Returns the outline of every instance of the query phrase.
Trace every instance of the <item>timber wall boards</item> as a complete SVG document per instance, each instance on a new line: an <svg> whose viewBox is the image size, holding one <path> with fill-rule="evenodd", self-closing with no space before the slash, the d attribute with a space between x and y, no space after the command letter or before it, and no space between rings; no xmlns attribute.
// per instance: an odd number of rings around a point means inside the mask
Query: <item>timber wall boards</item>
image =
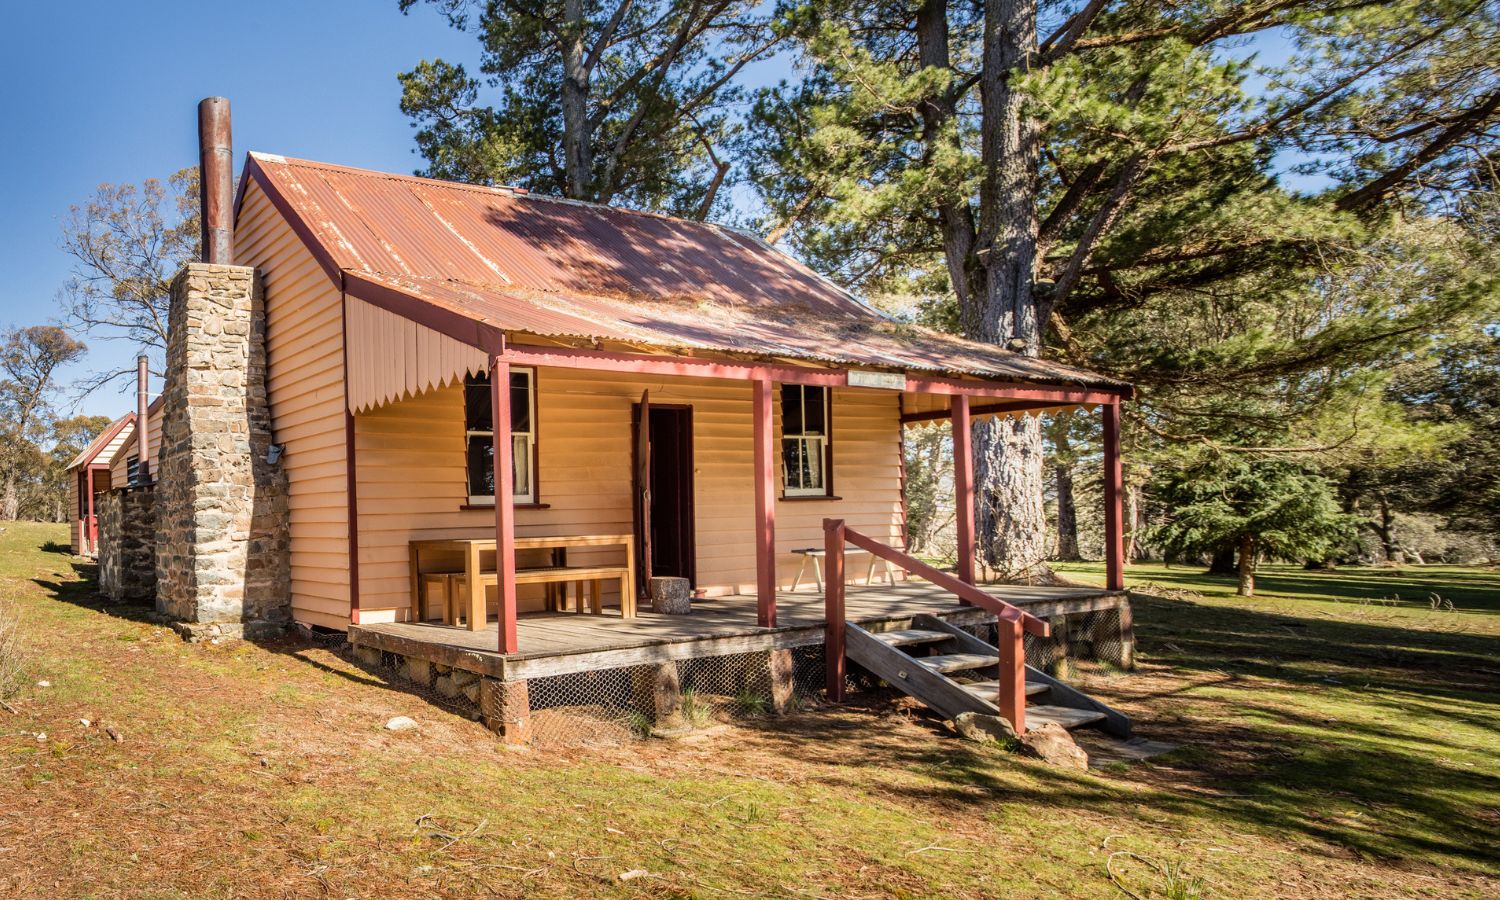
<svg viewBox="0 0 1500 900"><path fill-rule="evenodd" d="M517 509L517 535L630 533L632 529L632 406L648 388L653 404L681 404L693 406L695 532L698 585L714 594L755 592L751 383L689 378L648 379L586 370L538 369L538 481L540 508ZM408 541L493 534L493 509L463 509L466 500L462 390L456 386L439 389L356 416L361 602L361 619L367 623L404 620L410 591ZM835 389L833 395L834 490L844 499L780 500L776 509L778 583L789 588L801 560L792 550L823 545L822 518L836 516L879 540L899 545L901 539L900 430L897 394L873 390ZM622 564L619 550L570 550L569 564ZM522 611L541 608L541 597L522 593L517 604Z"/></svg>

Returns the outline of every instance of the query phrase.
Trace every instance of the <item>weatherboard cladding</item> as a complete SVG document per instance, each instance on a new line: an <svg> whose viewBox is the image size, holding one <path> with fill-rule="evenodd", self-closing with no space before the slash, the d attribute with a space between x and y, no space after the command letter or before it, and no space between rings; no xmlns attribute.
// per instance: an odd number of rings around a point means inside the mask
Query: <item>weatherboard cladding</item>
<svg viewBox="0 0 1500 900"><path fill-rule="evenodd" d="M66 468L70 470L92 462L107 448L113 445L117 448L122 434L135 420L135 412L130 412L112 422L69 462ZM110 458L106 456L106 462Z"/></svg>
<svg viewBox="0 0 1500 900"><path fill-rule="evenodd" d="M385 289L419 301L429 307L509 332L570 339L619 341L667 350L720 352L1051 383L1125 387L1098 374L891 320L759 239L721 226L540 196L507 188L493 188L354 169L251 153L246 172L277 198L334 277L347 272L349 294Z"/></svg>

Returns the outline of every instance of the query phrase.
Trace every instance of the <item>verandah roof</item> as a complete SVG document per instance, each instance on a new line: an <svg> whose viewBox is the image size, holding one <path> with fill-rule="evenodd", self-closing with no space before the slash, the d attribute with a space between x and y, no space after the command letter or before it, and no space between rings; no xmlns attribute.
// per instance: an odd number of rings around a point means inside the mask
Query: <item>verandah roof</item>
<svg viewBox="0 0 1500 900"><path fill-rule="evenodd" d="M699 351L1128 391L1124 383L1064 364L1043 360L890 319L752 235L711 224L538 196L517 189L481 187L251 153L242 183L254 179L303 237L326 270L353 296L375 302L394 295L445 321L466 321L484 329L583 341L614 341L666 351Z"/></svg>

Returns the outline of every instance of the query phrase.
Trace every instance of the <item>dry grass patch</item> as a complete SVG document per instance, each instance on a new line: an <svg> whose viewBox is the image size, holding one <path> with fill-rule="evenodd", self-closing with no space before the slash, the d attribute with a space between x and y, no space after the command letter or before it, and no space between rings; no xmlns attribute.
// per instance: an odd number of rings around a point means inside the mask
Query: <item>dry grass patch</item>
<svg viewBox="0 0 1500 900"><path fill-rule="evenodd" d="M917 707L878 699L720 730L701 742L635 741L614 746L508 753L483 727L435 707L335 651L295 643L186 645L130 607L105 606L92 594L82 563L38 549L58 531L21 525L0 538L0 595L13 596L27 619L31 675L53 687L26 686L0 717L0 896L433 896L1102 897L1235 896L1495 896L1499 871L1492 840L1500 781L1492 750L1499 735L1494 637L1424 628L1421 621L1372 622L1306 609L1262 610L1209 599L1142 603L1137 615L1143 665L1140 674L1087 673L1090 688L1134 714L1146 735L1187 745L1170 756L1090 774L1063 772L954 740ZM418 729L393 734L381 726L395 714L416 718ZM1394 642L1406 655L1380 661Z"/></svg>

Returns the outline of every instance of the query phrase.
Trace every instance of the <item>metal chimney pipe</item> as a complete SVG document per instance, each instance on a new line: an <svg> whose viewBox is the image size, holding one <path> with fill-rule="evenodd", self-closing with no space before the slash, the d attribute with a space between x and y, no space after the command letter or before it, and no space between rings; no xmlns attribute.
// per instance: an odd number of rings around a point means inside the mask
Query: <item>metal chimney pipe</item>
<svg viewBox="0 0 1500 900"><path fill-rule="evenodd" d="M221 96L202 99L198 107L200 150L200 205L202 236L202 261L212 264L233 264L232 210L233 172L232 144L229 101Z"/></svg>
<svg viewBox="0 0 1500 900"><path fill-rule="evenodd" d="M148 460L150 447L149 428L149 369L147 356L143 354L137 357L137 415L136 426L137 448L137 480L139 484L149 484L152 479Z"/></svg>

